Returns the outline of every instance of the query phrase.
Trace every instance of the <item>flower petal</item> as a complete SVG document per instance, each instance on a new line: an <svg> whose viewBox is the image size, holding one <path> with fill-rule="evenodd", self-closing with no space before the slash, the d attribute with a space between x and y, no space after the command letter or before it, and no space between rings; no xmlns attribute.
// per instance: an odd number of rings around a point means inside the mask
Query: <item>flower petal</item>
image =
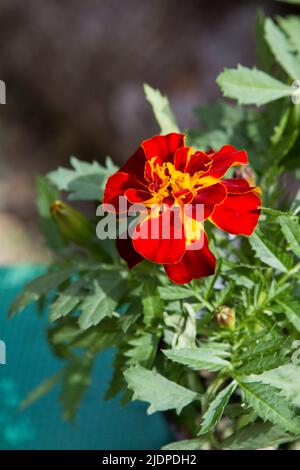
<svg viewBox="0 0 300 470"><path fill-rule="evenodd" d="M181 147L175 152L174 159L174 166L177 171L179 171L184 172L187 164L190 157L191 151L192 151L190 147Z"/></svg>
<svg viewBox="0 0 300 470"><path fill-rule="evenodd" d="M162 264L175 263L181 259L185 251L185 242L184 229L182 223L180 211L173 208L171 209L165 205L166 210L153 216L149 216L141 223L137 226L133 234L133 243L134 249L138 252L145 258L153 262Z"/></svg>
<svg viewBox="0 0 300 470"><path fill-rule="evenodd" d="M104 192L103 199L103 204L110 204L114 206L117 212L121 211L120 210L120 197L124 195L125 191L126 191L130 188L145 189L142 183L138 181L135 177L130 175L130 174L119 171L118 172L110 176L107 181Z"/></svg>
<svg viewBox="0 0 300 470"><path fill-rule="evenodd" d="M116 241L116 245L119 253L122 258L127 262L129 270L130 269L131 269L136 265L145 259L140 255L140 254L136 252L133 246L132 240L128 234L127 233L127 238L118 238Z"/></svg>
<svg viewBox="0 0 300 470"><path fill-rule="evenodd" d="M233 194L241 194L249 192L250 192L255 188L250 186L246 179L242 178L234 178L230 179L226 179L222 180L222 182L226 187L228 193Z"/></svg>
<svg viewBox="0 0 300 470"><path fill-rule="evenodd" d="M247 152L244 150L238 151L235 147L228 145L224 145L219 151L209 156L212 158L212 165L208 172L209 176L220 179L224 176L230 167L248 164L248 159Z"/></svg>
<svg viewBox="0 0 300 470"><path fill-rule="evenodd" d="M191 156L187 164L185 171L191 175L192 176L197 172L204 172L208 171L211 164L212 164L212 160L210 156L203 152L199 151L198 151L191 155Z"/></svg>
<svg viewBox="0 0 300 470"><path fill-rule="evenodd" d="M144 179L144 169L146 160L144 151L141 146L137 150L120 169L119 171L125 173L127 173L133 176L139 181L145 184Z"/></svg>
<svg viewBox="0 0 300 470"><path fill-rule="evenodd" d="M142 203L148 200L152 197L151 193L145 190L131 188L127 190L126 189L125 196L129 202L133 204L137 204Z"/></svg>
<svg viewBox="0 0 300 470"><path fill-rule="evenodd" d="M257 225L260 214L260 210L261 202L260 198L256 195L254 191L241 194L229 194L222 204L215 207L214 211L210 217L210 219L216 226L225 231L233 234L250 236Z"/></svg>
<svg viewBox="0 0 300 470"><path fill-rule="evenodd" d="M196 250L190 249L186 251L180 262L176 264L171 264L165 265L165 270L169 278L176 284L184 284L189 282L193 279L209 276L215 274L216 259L212 252L209 249L207 237L203 230L203 235L204 239L202 248Z"/></svg>
<svg viewBox="0 0 300 470"><path fill-rule="evenodd" d="M150 159L154 157L159 157L158 161L160 164L165 161L171 161L177 149L184 146L185 134L171 133L164 136L159 135L147 140L143 141L141 145L145 153L146 159Z"/></svg>
<svg viewBox="0 0 300 470"><path fill-rule="evenodd" d="M197 195L194 197L192 206L191 207L191 212L190 216L200 221L207 219L211 215L214 210L215 206L222 203L226 197L227 193L225 186L221 183L216 183L216 184L202 188L203 189L198 190ZM201 210L200 205L203 205L203 211L197 209L197 205ZM186 210L190 210L189 208Z"/></svg>

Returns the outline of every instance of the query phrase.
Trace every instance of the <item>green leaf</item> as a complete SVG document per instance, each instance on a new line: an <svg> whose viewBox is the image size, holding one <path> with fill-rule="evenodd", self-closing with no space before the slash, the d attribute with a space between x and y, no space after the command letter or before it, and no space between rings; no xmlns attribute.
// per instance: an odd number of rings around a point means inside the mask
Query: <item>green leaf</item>
<svg viewBox="0 0 300 470"><path fill-rule="evenodd" d="M179 129L176 123L176 120L170 107L169 102L167 97L162 95L159 90L156 90L144 83L144 90L147 101L149 102L151 106L157 122L159 125L162 134L167 134L173 132L179 132Z"/></svg>
<svg viewBox="0 0 300 470"><path fill-rule="evenodd" d="M183 364L196 370L200 370L203 369L211 371L217 371L224 368L228 368L231 366L230 362L219 356L229 355L228 351L220 351L216 349L200 348L190 349L179 349L175 348L168 350L163 350L163 353L171 360L178 363Z"/></svg>
<svg viewBox="0 0 300 470"><path fill-rule="evenodd" d="M260 8L257 13L255 25L255 33L256 53L259 63L260 67L266 72L270 72L272 65L272 56L268 45L265 39L264 34L266 17L263 11Z"/></svg>
<svg viewBox="0 0 300 470"><path fill-rule="evenodd" d="M298 365L289 363L268 371L266 371L259 375L254 375L250 377L256 382L260 382L264 384L268 384L281 390L283 396L287 398L295 407L300 407L300 366Z"/></svg>
<svg viewBox="0 0 300 470"><path fill-rule="evenodd" d="M70 162L73 169L69 169L61 167L56 170L51 172L47 175L50 181L60 190L67 191L70 193L68 197L69 200L91 200L98 201L102 200L102 193L108 177L117 171L117 167L113 163L109 157L106 158L105 166L100 165L99 163L95 161L91 163L79 161L76 157L71 157Z"/></svg>
<svg viewBox="0 0 300 470"><path fill-rule="evenodd" d="M285 442L289 442L292 438L290 436L277 426L274 426L270 423L254 423L256 424L251 424L241 429L223 441L220 447L221 449L238 450L255 450L278 445Z"/></svg>
<svg viewBox="0 0 300 470"><path fill-rule="evenodd" d="M298 53L299 55L300 53L300 44L299 40L300 36L300 18L297 16L290 16L286 17L278 17L278 22L280 26L284 31L286 33L290 40L291 44ZM299 0L299 4L300 4L300 0Z"/></svg>
<svg viewBox="0 0 300 470"><path fill-rule="evenodd" d="M60 380L62 377L62 371L60 371L45 380L27 395L27 397L21 402L19 407L21 411L23 411L43 396L47 394Z"/></svg>
<svg viewBox="0 0 300 470"><path fill-rule="evenodd" d="M163 313L163 303L158 293L156 286L152 284L148 281L148 282L144 284L143 291L143 297L142 302L143 306L144 320L145 326L148 327L157 324L162 317Z"/></svg>
<svg viewBox="0 0 300 470"><path fill-rule="evenodd" d="M292 301L289 301L288 304L279 300L277 300L278 305L281 307L287 318L296 329L299 333L300 331L300 302L296 300Z"/></svg>
<svg viewBox="0 0 300 470"><path fill-rule="evenodd" d="M63 385L62 394L61 392L60 398L63 408L63 418L67 420L73 420L84 395L91 382L91 376L93 364L93 358L85 356L86 357L81 356L76 358L75 358L68 364L64 370Z"/></svg>
<svg viewBox="0 0 300 470"><path fill-rule="evenodd" d="M300 0L276 0L284 3L296 4L300 4Z"/></svg>
<svg viewBox="0 0 300 470"><path fill-rule="evenodd" d="M67 267L54 270L47 273L30 282L24 289L16 298L9 310L9 316L10 318L23 309L32 302L37 301L44 295L48 294L52 289L56 288L70 277L74 272L74 267Z"/></svg>
<svg viewBox="0 0 300 470"><path fill-rule="evenodd" d="M81 279L78 281L73 283L67 288L61 292L59 294L57 298L50 308L49 314L49 318L51 322L55 321L60 318L66 316L70 313L77 307L81 300L81 296L79 295L81 288L85 285L86 281L85 279Z"/></svg>
<svg viewBox="0 0 300 470"><path fill-rule="evenodd" d="M124 372L124 375L129 388L134 392L133 398L151 403L148 409L149 414L159 411L163 411L171 409L175 409L178 415L180 414L182 409L197 398L198 394L175 383L167 379L153 370L148 370L140 366L136 366L128 369Z"/></svg>
<svg viewBox="0 0 300 470"><path fill-rule="evenodd" d="M159 340L159 335L155 335L142 331L134 337L128 340L128 344L129 348L123 355L128 358L126 362L127 365L131 365L140 364L146 367L151 367L156 354Z"/></svg>
<svg viewBox="0 0 300 470"><path fill-rule="evenodd" d="M217 83L220 86L225 97L233 98L238 100L239 104L255 104L259 106L280 98L293 95L293 91L292 88L267 74L255 68L252 69L239 65L237 69L227 69L217 77Z"/></svg>
<svg viewBox="0 0 300 470"><path fill-rule="evenodd" d="M201 450L203 447L207 442L205 439L197 438L196 439L186 440L176 441L169 444L163 447L162 446L162 450Z"/></svg>
<svg viewBox="0 0 300 470"><path fill-rule="evenodd" d="M256 257L269 266L278 270L286 273L290 269L290 265L286 253L282 253L282 251L275 245L269 240L258 230L248 239L253 250L255 251Z"/></svg>
<svg viewBox="0 0 300 470"><path fill-rule="evenodd" d="M244 400L264 421L268 420L277 425L283 429L296 435L300 434L300 420L286 400L284 400L279 390L274 387L256 382L243 382L238 379L239 386L243 392Z"/></svg>
<svg viewBox="0 0 300 470"><path fill-rule="evenodd" d="M59 230L56 223L53 219L51 214L50 209L51 204L56 200L60 198L59 191L53 186L50 183L45 177L38 177L36 181L37 194L37 198L36 202L39 215L41 219L41 229L49 247L55 250L62 248L66 243Z"/></svg>
<svg viewBox="0 0 300 470"><path fill-rule="evenodd" d="M292 54L292 49L291 45L289 41L285 35L275 24L269 17L265 23L265 36L269 46L273 54L277 61L292 79L299 79L300 75L300 61L297 56Z"/></svg>
<svg viewBox="0 0 300 470"><path fill-rule="evenodd" d="M202 420L201 428L198 434L199 435L205 434L211 431L221 419L224 410L229 400L237 385L238 384L234 381L221 391L220 391L214 399L209 405L208 409L204 414Z"/></svg>
<svg viewBox="0 0 300 470"><path fill-rule="evenodd" d="M79 327L83 330L96 325L107 316L112 316L113 313L119 301L125 292L127 284L124 280L123 276L116 272L103 272L98 278L94 280L91 291L85 298L80 306L81 314L79 320Z"/></svg>
<svg viewBox="0 0 300 470"><path fill-rule="evenodd" d="M189 289L185 287L179 286L164 286L162 287L158 287L158 291L162 299L170 301L175 300L180 300L187 299L193 296L193 292Z"/></svg>
<svg viewBox="0 0 300 470"><path fill-rule="evenodd" d="M288 216L283 216L279 217L279 222L281 226L282 231L289 245L289 249L293 251L293 252L296 256L300 257L300 225L298 221Z"/></svg>

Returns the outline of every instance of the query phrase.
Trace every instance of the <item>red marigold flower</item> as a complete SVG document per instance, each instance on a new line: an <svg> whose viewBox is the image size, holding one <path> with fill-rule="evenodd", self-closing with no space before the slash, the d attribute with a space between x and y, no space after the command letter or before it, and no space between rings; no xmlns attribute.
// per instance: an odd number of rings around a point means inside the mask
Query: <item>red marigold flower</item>
<svg viewBox="0 0 300 470"><path fill-rule="evenodd" d="M136 152L119 171L108 179L104 193L103 204L112 204L119 213L119 196L124 196L130 204L141 204L145 209L145 217L135 228L132 238L117 240L117 247L121 256L126 260L130 269L144 259L164 265L166 273L173 282L183 284L195 279L211 275L215 273L216 258L210 250L203 223L207 219L221 229L232 234L245 235L250 236L257 225L260 212L260 188L250 185L245 178L222 179L230 167L248 164L247 152L228 145L223 146L219 151L206 153L185 146L185 134L171 133L165 136L156 136L143 142ZM168 219L169 237L164 237L164 221ZM205 209L199 213L194 209L200 205ZM153 237L149 236L154 226L157 236Z"/></svg>

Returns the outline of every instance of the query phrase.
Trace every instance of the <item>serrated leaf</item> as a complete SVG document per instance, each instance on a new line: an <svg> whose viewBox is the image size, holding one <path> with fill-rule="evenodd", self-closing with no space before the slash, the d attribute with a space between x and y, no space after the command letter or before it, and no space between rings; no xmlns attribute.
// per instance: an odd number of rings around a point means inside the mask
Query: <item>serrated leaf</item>
<svg viewBox="0 0 300 470"><path fill-rule="evenodd" d="M290 96L293 94L292 88L267 74L255 68L252 69L239 65L237 69L227 69L218 76L217 81L218 85L220 86L225 97L233 98L238 100L239 104L255 104L259 106L280 98Z"/></svg>
<svg viewBox="0 0 300 470"><path fill-rule="evenodd" d="M190 289L180 286L165 286L161 287L162 286L158 287L158 291L162 299L170 301L173 300L180 300L187 299L193 296L193 294Z"/></svg>
<svg viewBox="0 0 300 470"><path fill-rule="evenodd" d="M100 165L99 163L95 161L91 163L79 161L76 157L71 157L70 162L73 169L69 169L60 167L56 170L51 172L47 175L49 179L59 190L66 191L70 193L68 197L71 200L89 200L100 201L102 198L102 193L108 177L112 174L117 171L117 167L114 165L109 157L106 158L105 166Z"/></svg>
<svg viewBox="0 0 300 470"><path fill-rule="evenodd" d="M74 271L74 267L66 267L49 272L35 279L25 286L24 290L18 295L9 310L9 316L10 318L23 309L32 302L37 301L44 295L48 294L52 289L56 288L65 281L70 278Z"/></svg>
<svg viewBox="0 0 300 470"><path fill-rule="evenodd" d="M163 350L163 353L171 360L177 363L183 364L195 370L199 370L203 369L211 371L217 371L224 368L228 368L231 366L230 362L219 356L226 354L229 355L231 354L225 351L223 351L220 355L219 350L215 349L202 348L188 349L179 349L175 348L168 350Z"/></svg>
<svg viewBox="0 0 300 470"><path fill-rule="evenodd" d="M275 24L269 17L265 23L265 36L269 46L273 54L277 61L287 73L290 77L296 80L300 78L300 61L298 57L292 53L292 48L290 43L288 39L285 35Z"/></svg>
<svg viewBox="0 0 300 470"><path fill-rule="evenodd" d="M148 85L144 83L144 90L147 101L149 102L151 106L157 122L159 125L162 134L167 134L173 132L179 132L179 129L176 123L176 120L172 111L167 97L162 95L159 90L154 89Z"/></svg>
<svg viewBox="0 0 300 470"><path fill-rule="evenodd" d="M250 244L256 255L260 260L269 266L274 268L280 271L285 273L289 270L290 266L287 255L281 252L276 245L275 245L263 235L260 231L256 230L249 239Z"/></svg>
<svg viewBox="0 0 300 470"><path fill-rule="evenodd" d="M26 409L35 402L45 395L59 382L62 377L63 373L61 370L50 377L46 379L33 390L29 393L25 399L23 399L19 406L20 410L23 411Z"/></svg>
<svg viewBox="0 0 300 470"><path fill-rule="evenodd" d="M238 374L248 375L253 373L258 374L262 372L267 370L272 369L286 362L285 355L281 355L280 348L279 350L267 355L255 357L252 359L246 361L238 370Z"/></svg>
<svg viewBox="0 0 300 470"><path fill-rule="evenodd" d="M128 342L129 349L123 353L125 357L127 357L126 365L131 365L140 364L146 367L150 367L155 357L157 350L158 343L160 338L150 333L145 332L141 331L135 337L131 338Z"/></svg>
<svg viewBox="0 0 300 470"><path fill-rule="evenodd" d="M300 225L298 221L287 216L282 216L280 217L279 218L279 222L281 226L282 231L289 245L289 249L291 249L296 256L300 257Z"/></svg>
<svg viewBox="0 0 300 470"><path fill-rule="evenodd" d="M194 439L177 441L171 443L161 448L165 451L168 450L201 450L203 447L207 442L205 439L198 438Z"/></svg>
<svg viewBox="0 0 300 470"><path fill-rule="evenodd" d="M296 329L299 333L300 331L300 302L296 301L297 300L291 301L289 301L288 304L284 302L277 300L278 305L280 306L288 319Z"/></svg>
<svg viewBox="0 0 300 470"><path fill-rule="evenodd" d="M163 411L171 409L175 409L178 415L181 413L182 409L197 398L198 394L175 383L167 379L153 370L149 370L139 366L128 368L124 373L124 375L129 388L134 392L133 398L151 403L148 409L149 414L159 411Z"/></svg>
<svg viewBox="0 0 300 470"><path fill-rule="evenodd" d="M289 442L292 438L280 428L278 426L274 426L270 423L254 423L256 424L251 424L241 429L223 441L220 446L221 449L240 450L257 450L272 446L273 447L285 442Z"/></svg>
<svg viewBox="0 0 300 470"><path fill-rule="evenodd" d="M125 291L126 287L126 283L123 277L118 273L108 272L104 273L94 280L92 290L85 298L80 306L81 314L78 321L81 329L84 330L96 325L106 317L112 316L114 311Z"/></svg>
<svg viewBox="0 0 300 470"><path fill-rule="evenodd" d="M202 435L207 433L211 431L221 419L224 410L231 396L236 388L237 384L234 380L228 386L218 393L214 399L209 405L208 409L204 414L202 418L202 422L200 431L199 431L198 435Z"/></svg>
<svg viewBox="0 0 300 470"><path fill-rule="evenodd" d="M294 16L281 17L277 17L278 22L280 26L288 36L292 45L296 51L300 54L300 45L299 41L300 35L300 19L298 16L292 15ZM300 4L300 0L299 0L299 4Z"/></svg>
<svg viewBox="0 0 300 470"><path fill-rule="evenodd" d="M79 356L81 357L74 358L65 368L63 372L63 386L60 398L63 408L63 418L67 420L73 420L84 395L91 382L91 376L93 364L93 359L90 357L85 356L85 357Z"/></svg>
<svg viewBox="0 0 300 470"><path fill-rule="evenodd" d="M270 420L273 424L277 425L283 429L296 435L300 435L300 418L295 413L286 400L284 400L280 392L277 388L257 382L247 382L237 379L240 387L243 392L243 396L246 403L265 421Z"/></svg>
<svg viewBox="0 0 300 470"><path fill-rule="evenodd" d="M66 316L76 308L81 301L81 297L79 293L82 287L86 282L85 278L73 283L68 287L64 290L59 293L57 298L54 303L50 306L49 315L49 319L51 322L55 321L60 318Z"/></svg>
<svg viewBox="0 0 300 470"><path fill-rule="evenodd" d="M255 375L251 376L255 382L259 382L264 384L268 384L282 391L282 396L284 396L295 406L300 407L300 366L298 365L289 363L289 364L282 365L274 369L266 371L259 375Z"/></svg>

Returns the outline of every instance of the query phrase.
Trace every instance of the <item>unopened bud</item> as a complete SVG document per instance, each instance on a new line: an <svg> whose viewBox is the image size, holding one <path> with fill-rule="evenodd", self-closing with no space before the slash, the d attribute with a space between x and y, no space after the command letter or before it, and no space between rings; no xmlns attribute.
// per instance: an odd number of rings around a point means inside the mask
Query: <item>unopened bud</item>
<svg viewBox="0 0 300 470"><path fill-rule="evenodd" d="M79 245L88 247L92 242L94 231L93 227L86 217L80 212L62 201L56 200L50 207L51 212L52 216L56 222L62 234L69 240L74 242Z"/></svg>
<svg viewBox="0 0 300 470"><path fill-rule="evenodd" d="M215 316L217 322L221 327L226 328L233 329L235 324L235 310L225 305L218 307Z"/></svg>

